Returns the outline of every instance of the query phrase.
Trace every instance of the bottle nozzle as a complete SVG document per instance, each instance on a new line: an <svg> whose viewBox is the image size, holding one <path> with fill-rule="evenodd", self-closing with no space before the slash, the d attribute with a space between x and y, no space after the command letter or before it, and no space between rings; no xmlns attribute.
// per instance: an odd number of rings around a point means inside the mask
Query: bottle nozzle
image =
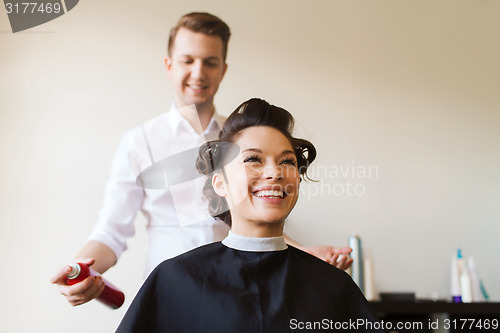
<svg viewBox="0 0 500 333"><path fill-rule="evenodd" d="M81 272L81 268L79 264L75 263L68 265L71 267L71 271L67 276L68 279L74 279L79 276L80 272Z"/></svg>

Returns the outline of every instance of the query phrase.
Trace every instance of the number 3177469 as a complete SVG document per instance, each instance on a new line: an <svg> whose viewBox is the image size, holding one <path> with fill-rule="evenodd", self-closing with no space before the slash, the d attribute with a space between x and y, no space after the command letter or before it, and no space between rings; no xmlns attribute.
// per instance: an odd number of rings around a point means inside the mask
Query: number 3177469
<svg viewBox="0 0 500 333"><path fill-rule="evenodd" d="M472 330L477 331L475 330L482 331L480 330L489 331L493 331L497 332L499 325L499 319L466 319L463 318L459 319L451 319L453 320L448 319L444 320L444 329L461 330Z"/></svg>
<svg viewBox="0 0 500 333"><path fill-rule="evenodd" d="M13 3L7 2L6 1L5 6L8 14L14 13L17 14L41 14L45 13L49 14L56 13L56 14L60 13L62 9L60 3L54 3L46 2L48 3L41 2L37 3L33 2Z"/></svg>

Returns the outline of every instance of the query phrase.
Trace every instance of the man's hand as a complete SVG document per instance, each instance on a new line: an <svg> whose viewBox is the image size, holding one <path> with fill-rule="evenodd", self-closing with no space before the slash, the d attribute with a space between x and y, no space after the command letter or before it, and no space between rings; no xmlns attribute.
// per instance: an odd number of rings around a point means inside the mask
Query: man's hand
<svg viewBox="0 0 500 333"><path fill-rule="evenodd" d="M348 256L353 250L349 247L344 247L322 246L313 246L311 247L304 247L305 251L317 257L338 268L344 270L348 269L351 265L354 260Z"/></svg>
<svg viewBox="0 0 500 333"><path fill-rule="evenodd" d="M95 276L90 276L84 280L71 286L66 284L65 278L71 271L71 266L65 266L58 271L55 275L51 277L50 282L57 285L60 293L65 296L68 302L73 306L81 305L99 296L104 291L105 284L101 276L93 277ZM86 263L84 264L92 265L95 261L94 259L84 258L79 258L74 262Z"/></svg>

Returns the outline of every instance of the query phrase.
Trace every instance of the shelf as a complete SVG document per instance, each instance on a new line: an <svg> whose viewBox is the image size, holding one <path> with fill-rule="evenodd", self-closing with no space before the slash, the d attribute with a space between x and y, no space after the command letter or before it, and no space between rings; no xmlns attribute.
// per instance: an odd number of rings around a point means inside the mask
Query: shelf
<svg viewBox="0 0 500 333"><path fill-rule="evenodd" d="M393 315L423 315L437 313L447 313L451 315L462 314L485 315L496 315L500 316L500 302L463 303L455 303L440 301L441 302L424 301L420 301L389 301L369 302L372 309L376 314Z"/></svg>

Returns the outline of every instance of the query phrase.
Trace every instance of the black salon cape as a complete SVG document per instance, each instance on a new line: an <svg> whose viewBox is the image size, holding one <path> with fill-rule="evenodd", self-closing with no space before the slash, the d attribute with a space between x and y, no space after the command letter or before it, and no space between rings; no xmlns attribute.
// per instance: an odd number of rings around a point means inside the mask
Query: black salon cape
<svg viewBox="0 0 500 333"><path fill-rule="evenodd" d="M181 332L191 333L202 332L254 333L261 332L277 333L284 332L338 331L347 332L380 332L365 325L354 327L351 323L367 320L372 324L376 321L368 307L367 301L348 274L305 252L290 246L286 250L270 252L249 252L232 249L218 242L197 248L184 254L163 262L151 273L136 296L117 330L118 333ZM347 329L334 330L341 324Z"/></svg>

